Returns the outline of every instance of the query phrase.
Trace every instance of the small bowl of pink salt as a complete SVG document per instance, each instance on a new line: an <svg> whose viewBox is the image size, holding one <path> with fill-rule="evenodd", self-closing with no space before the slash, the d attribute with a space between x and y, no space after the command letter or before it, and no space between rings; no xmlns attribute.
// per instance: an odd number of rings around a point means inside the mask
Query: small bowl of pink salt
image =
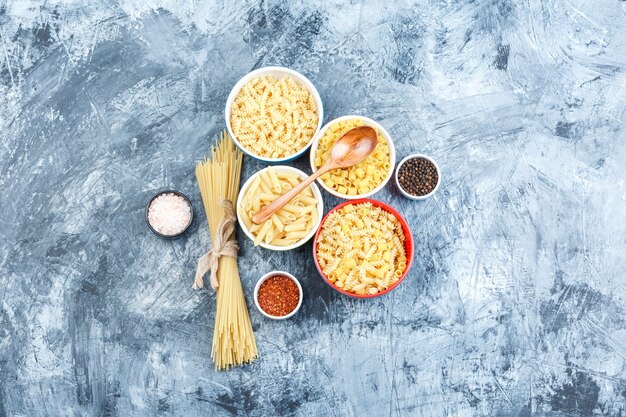
<svg viewBox="0 0 626 417"><path fill-rule="evenodd" d="M148 204L146 210L146 221L150 229L158 236L169 239L179 237L188 229L192 222L193 218L193 210L192 205L187 196L177 191L169 190L160 192L153 197Z"/></svg>

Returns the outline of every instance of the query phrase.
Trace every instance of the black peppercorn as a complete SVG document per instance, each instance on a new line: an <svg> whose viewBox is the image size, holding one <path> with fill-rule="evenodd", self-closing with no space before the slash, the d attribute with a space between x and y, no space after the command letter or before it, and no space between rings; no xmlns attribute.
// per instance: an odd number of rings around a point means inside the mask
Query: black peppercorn
<svg viewBox="0 0 626 417"><path fill-rule="evenodd" d="M407 193L414 196L423 196L432 192L439 182L439 177L435 165L427 159L420 157L415 157L404 162L401 166L398 172L398 181L401 188Z"/></svg>

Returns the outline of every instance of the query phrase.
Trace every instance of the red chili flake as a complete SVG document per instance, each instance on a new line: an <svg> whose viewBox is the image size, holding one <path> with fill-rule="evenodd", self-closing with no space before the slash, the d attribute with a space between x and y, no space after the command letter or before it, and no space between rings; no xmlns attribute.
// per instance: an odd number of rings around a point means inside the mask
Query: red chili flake
<svg viewBox="0 0 626 417"><path fill-rule="evenodd" d="M267 314L278 317L284 316L292 312L297 307L300 297L299 290L295 282L289 277L282 275L274 275L267 279L260 285L258 293L258 301L260 306Z"/></svg>

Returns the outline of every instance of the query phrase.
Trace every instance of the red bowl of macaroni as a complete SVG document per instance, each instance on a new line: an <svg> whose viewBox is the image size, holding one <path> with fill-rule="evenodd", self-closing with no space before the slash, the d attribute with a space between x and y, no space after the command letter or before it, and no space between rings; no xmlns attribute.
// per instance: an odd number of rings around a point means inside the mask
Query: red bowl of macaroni
<svg viewBox="0 0 626 417"><path fill-rule="evenodd" d="M250 72L240 79L232 89L226 101L225 118L227 129L234 142L244 153L253 158L268 163L279 163L293 160L301 156L310 146L316 133L321 129L323 117L323 107L320 95L312 83L303 75L293 70L282 67L263 67Z"/></svg>
<svg viewBox="0 0 626 417"><path fill-rule="evenodd" d="M350 115L337 118L324 125L316 135L311 146L310 161L312 172L317 171L330 156L331 149L335 142L348 131L356 127L366 125L374 128L378 134L378 144L372 153L362 162L349 168L334 170L323 175L316 181L331 194L344 199L358 199L372 196L383 188L393 176L396 154L394 145L387 131L378 123L366 117L354 115Z"/></svg>
<svg viewBox="0 0 626 417"><path fill-rule="evenodd" d="M334 289L350 297L363 298L371 298L383 295L393 290L403 281L412 267L414 252L414 242L408 223L397 211L388 205L379 201L365 198L342 203L328 212L321 222L314 239L313 254L315 264L324 281Z"/></svg>
<svg viewBox="0 0 626 417"><path fill-rule="evenodd" d="M287 166L270 166L257 172L248 179L241 188L238 198L236 207L238 221L246 236L252 240L256 246L260 246L267 249L279 251L291 250L302 245L313 237L320 224L323 214L323 199L320 191L316 184L312 184L291 200L269 219L262 224L254 224L251 219L258 212L307 177L305 173L295 168Z"/></svg>

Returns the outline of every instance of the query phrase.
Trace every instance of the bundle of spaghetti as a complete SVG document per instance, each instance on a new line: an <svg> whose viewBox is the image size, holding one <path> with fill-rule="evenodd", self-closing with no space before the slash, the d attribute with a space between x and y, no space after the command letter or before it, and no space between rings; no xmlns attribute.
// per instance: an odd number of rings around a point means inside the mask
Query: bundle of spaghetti
<svg viewBox="0 0 626 417"><path fill-rule="evenodd" d="M221 370L252 361L258 354L238 269L236 258L229 256L220 256L218 260L216 298L217 306L211 355L216 369ZM220 221L225 215L225 208L221 203L224 199L228 200L235 206L239 190L242 160L242 155L226 132L222 131L217 145L211 149L211 156L196 164L196 175L208 221L212 241L215 246ZM235 239L234 232L228 239Z"/></svg>

